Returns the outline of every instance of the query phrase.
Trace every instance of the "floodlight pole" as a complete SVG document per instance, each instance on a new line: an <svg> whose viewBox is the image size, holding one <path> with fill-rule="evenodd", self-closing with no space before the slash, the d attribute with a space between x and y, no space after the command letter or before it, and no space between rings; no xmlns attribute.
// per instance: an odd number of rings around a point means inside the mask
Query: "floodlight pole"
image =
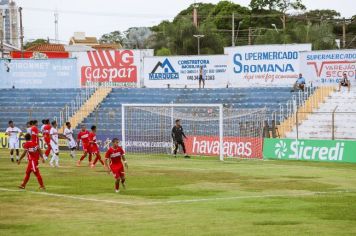
<svg viewBox="0 0 356 236"><path fill-rule="evenodd" d="M206 36L204 35L192 35L197 38L198 46L198 55L200 55L200 39Z"/></svg>

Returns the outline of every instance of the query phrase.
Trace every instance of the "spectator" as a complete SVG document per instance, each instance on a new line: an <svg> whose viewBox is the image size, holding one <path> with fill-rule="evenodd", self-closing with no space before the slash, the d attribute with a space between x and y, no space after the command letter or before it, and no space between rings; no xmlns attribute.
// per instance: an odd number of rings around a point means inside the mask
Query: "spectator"
<svg viewBox="0 0 356 236"><path fill-rule="evenodd" d="M305 86L306 82L305 78L303 77L301 73L300 72L299 77L295 83L293 87L293 90L290 91L293 92L300 90L304 91Z"/></svg>
<svg viewBox="0 0 356 236"><path fill-rule="evenodd" d="M201 67L200 65L199 76L199 88L201 88L201 84L202 84L202 88L206 87L205 86L205 78L206 80L205 76L206 78L205 72L202 65Z"/></svg>
<svg viewBox="0 0 356 236"><path fill-rule="evenodd" d="M346 87L348 88L348 92L350 92L351 87L351 83L347 77L347 74L345 73L343 73L343 78L340 80L339 85L339 92L341 91L341 87Z"/></svg>

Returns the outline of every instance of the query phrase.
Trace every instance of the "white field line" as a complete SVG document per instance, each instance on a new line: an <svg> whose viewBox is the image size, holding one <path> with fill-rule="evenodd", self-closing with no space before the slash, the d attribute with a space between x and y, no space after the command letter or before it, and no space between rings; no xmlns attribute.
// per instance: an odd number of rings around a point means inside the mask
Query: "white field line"
<svg viewBox="0 0 356 236"><path fill-rule="evenodd" d="M355 191L347 191L349 190L341 191L319 192L299 193L277 194L257 195L243 196L239 196L211 198L186 199L180 200L155 201L147 202L148 201L142 202L135 202L119 201L102 199L88 198L69 195L63 194L58 194L46 192L41 192L22 190L17 190L4 188L0 188L0 191L9 192L21 192L54 197L68 199L79 200L91 202L111 203L112 204L132 206L145 206L174 204L187 203L205 202L214 201L228 200L251 199L260 199L278 197L296 197L303 196L324 195L340 193L352 193Z"/></svg>

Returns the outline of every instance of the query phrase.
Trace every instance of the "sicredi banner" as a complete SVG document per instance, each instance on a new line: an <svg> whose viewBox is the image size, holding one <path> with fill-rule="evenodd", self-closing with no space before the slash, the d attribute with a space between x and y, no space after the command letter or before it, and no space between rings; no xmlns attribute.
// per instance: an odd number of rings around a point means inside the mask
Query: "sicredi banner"
<svg viewBox="0 0 356 236"><path fill-rule="evenodd" d="M356 163L356 141L334 140L323 140L281 139L264 139L263 155L263 159L295 160L312 161L329 162L352 163Z"/></svg>
<svg viewBox="0 0 356 236"><path fill-rule="evenodd" d="M186 86L189 88L195 88L199 87L199 81L200 69L202 66L203 72L203 79L205 79L205 87L216 88L226 87L228 82L228 78L226 73L227 69L227 55L216 55L212 56L206 55L208 56L181 56L159 57L148 57L144 58L144 86L151 88L159 88L176 87L181 88Z"/></svg>
<svg viewBox="0 0 356 236"><path fill-rule="evenodd" d="M251 158L255 158L262 159L262 153L263 139L256 137L223 137L223 150L224 156L229 157ZM220 147L219 136L189 136L186 141L187 153L191 155L214 156L219 156L220 152Z"/></svg>
<svg viewBox="0 0 356 236"><path fill-rule="evenodd" d="M225 52L228 56L228 77L229 75L231 85L237 87L260 86L292 86L297 79L300 72L300 52L311 50L311 44L289 44L284 45L259 45L235 47L228 47L224 49Z"/></svg>
<svg viewBox="0 0 356 236"><path fill-rule="evenodd" d="M76 59L2 59L0 62L0 88L10 88L14 86L17 88L79 88L79 82L77 78L77 68Z"/></svg>
<svg viewBox="0 0 356 236"><path fill-rule="evenodd" d="M78 62L78 69L81 87L99 86L98 85L114 87L137 87L140 81L142 69L141 63L144 56L153 56L153 50L96 50L98 51L78 52L72 53L72 56L77 58Z"/></svg>
<svg viewBox="0 0 356 236"><path fill-rule="evenodd" d="M350 50L339 50L319 51L305 52L301 53L301 68L304 74L304 76L307 80L311 80L316 85L333 85L338 84L344 73L346 73L348 78L353 82L355 81L356 77L356 49Z"/></svg>

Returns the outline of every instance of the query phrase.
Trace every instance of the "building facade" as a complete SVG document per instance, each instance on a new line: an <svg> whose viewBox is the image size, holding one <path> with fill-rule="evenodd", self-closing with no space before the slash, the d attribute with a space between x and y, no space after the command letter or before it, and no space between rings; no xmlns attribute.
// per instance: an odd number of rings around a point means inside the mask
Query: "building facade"
<svg viewBox="0 0 356 236"><path fill-rule="evenodd" d="M0 36L2 40L6 43L14 46L18 48L19 46L19 18L18 7L14 1L10 0L0 0Z"/></svg>

